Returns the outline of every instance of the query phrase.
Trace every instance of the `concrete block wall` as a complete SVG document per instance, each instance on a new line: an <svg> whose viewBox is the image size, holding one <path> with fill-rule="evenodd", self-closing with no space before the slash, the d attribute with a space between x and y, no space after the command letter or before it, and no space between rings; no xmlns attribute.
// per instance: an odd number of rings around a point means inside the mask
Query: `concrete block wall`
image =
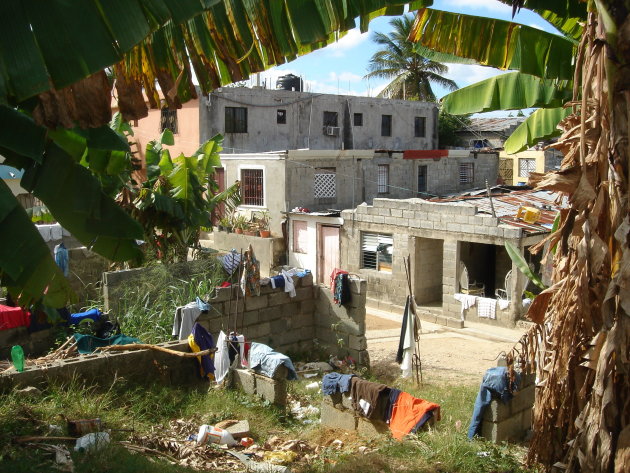
<svg viewBox="0 0 630 473"><path fill-rule="evenodd" d="M495 443L507 441L520 441L525 437L532 424L532 413L535 397L535 374L522 376L520 389L515 393L513 398L507 403L503 403L497 399L493 399L490 404L485 410L482 423L481 436Z"/></svg>
<svg viewBox="0 0 630 473"><path fill-rule="evenodd" d="M236 301L238 288L217 288L215 296L208 301L213 308L206 314L202 314L198 320L216 339L220 330L227 333L233 330L237 311L238 317L236 324L238 331L244 333L248 339L269 345L277 351L285 353L304 353L312 349L315 332L314 324L316 304L315 294L318 287L313 285L312 274L301 278L293 277L296 293L294 299L281 289L274 289L269 285L261 287L260 296L243 298L242 293L238 294L238 305Z"/></svg>
<svg viewBox="0 0 630 473"><path fill-rule="evenodd" d="M328 352L343 357L350 355L359 364L363 366L369 366L369 359L367 349L367 342L365 337L367 281L350 278L351 301L346 306L338 306L333 301L333 295L330 289L322 286L316 288L316 303L314 323L315 337L320 345Z"/></svg>
<svg viewBox="0 0 630 473"><path fill-rule="evenodd" d="M226 232L218 230L214 232L214 248L227 252L235 248L239 254L241 250L245 252L251 243L255 255L260 264L260 269L261 277L269 277L272 273L272 269L284 264L286 250L283 238L266 238Z"/></svg>
<svg viewBox="0 0 630 473"><path fill-rule="evenodd" d="M373 205L358 205L355 210L344 210L341 215L344 220L341 236L341 265L368 281L368 304L380 309L397 311L404 306L408 292L403 262L407 255L412 256L412 263L424 266L412 268L414 293L432 285L418 279L429 273L433 274L431 266L417 262L417 253L422 247L422 239L435 239L435 249L442 245L442 295L436 298L442 301L442 316L456 320L461 319L461 305L453 297L459 290L459 246L462 241L495 245L502 248L506 239L517 247L521 247L522 233L520 229L501 224L498 219L478 212L476 206L460 203L437 203L415 198L403 200L385 199L378 198L373 200ZM393 235L392 273L361 268L361 236L363 232ZM512 304L499 324L512 326L522 310L519 304ZM505 262L499 261L503 268Z"/></svg>
<svg viewBox="0 0 630 473"><path fill-rule="evenodd" d="M369 420L356 415L351 403L351 398L346 394L336 393L330 396L324 394L320 410L321 416L321 424L326 427L351 431L355 431L362 437L368 439L375 438L381 435L389 432L389 427L385 422L377 420Z"/></svg>
<svg viewBox="0 0 630 473"><path fill-rule="evenodd" d="M117 378L123 378L134 383L161 383L171 385L179 385L198 382L200 380L198 364L195 358L184 358L152 350L137 350L125 352L97 353L83 355L65 360L58 360L44 366L36 367L28 367L22 372L12 372L0 374L0 392L6 392L15 387L36 386L45 386L52 381L66 383L78 378L89 382L104 385L109 385ZM189 352L187 341L174 341L164 343L160 345L176 351Z"/></svg>

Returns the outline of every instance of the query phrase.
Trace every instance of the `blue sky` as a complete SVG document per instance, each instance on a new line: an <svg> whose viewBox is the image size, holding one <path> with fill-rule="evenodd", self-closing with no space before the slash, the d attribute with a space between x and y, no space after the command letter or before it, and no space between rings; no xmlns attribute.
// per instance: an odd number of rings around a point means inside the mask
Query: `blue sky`
<svg viewBox="0 0 630 473"><path fill-rule="evenodd" d="M370 31L390 32L391 28L388 23L391 17L382 17L371 21L369 33L363 34L357 29L351 31L338 42L289 63L261 73L261 83L266 80L267 87L275 88L277 77L289 73L301 76L305 81L305 87L307 91L326 93L374 96L386 85L386 81L364 80L369 60L377 49L370 39ZM484 16L507 20L511 20L512 8L495 0L436 0L433 8L480 16ZM493 68L471 65L450 64L447 76L455 81L460 88L504 72ZM523 9L513 21L552 32L555 30L535 13ZM436 94L439 98L447 92L443 89L435 87ZM250 84L255 85L255 78L251 78ZM499 114L507 115L507 112L495 112Z"/></svg>

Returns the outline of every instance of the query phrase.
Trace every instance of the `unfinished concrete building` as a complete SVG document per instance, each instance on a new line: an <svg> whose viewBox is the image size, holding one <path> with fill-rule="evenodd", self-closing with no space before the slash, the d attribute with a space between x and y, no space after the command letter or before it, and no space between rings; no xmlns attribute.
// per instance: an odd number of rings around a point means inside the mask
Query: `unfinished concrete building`
<svg viewBox="0 0 630 473"><path fill-rule="evenodd" d="M224 148L228 153L259 152L300 149L334 150L351 149L374 149L402 151L408 149L437 149L437 108L436 103L303 92L284 90L239 87L217 89L201 102L199 110L199 129L202 142L219 133L224 135Z"/></svg>
<svg viewBox="0 0 630 473"><path fill-rule="evenodd" d="M344 223L341 234L341 267L368 280L368 305L385 310L402 310L408 292L404 260L409 254L412 268L412 288L423 315L443 324L461 325L466 318L510 327L523 315L523 294L525 289L534 290L509 257L504 246L505 241L512 243L527 258L536 272L544 272L545 265L526 251L530 246L541 241L550 230L558 209L554 204L555 195L544 191L519 191L492 197L492 204L487 197L472 196L446 201L375 199L372 206L364 205L341 213ZM490 316L481 312L481 306L464 307L454 296L459 293L474 294L484 299L502 301ZM534 224L527 223L516 216L522 206L537 206L540 216ZM492 206L496 215L492 217Z"/></svg>

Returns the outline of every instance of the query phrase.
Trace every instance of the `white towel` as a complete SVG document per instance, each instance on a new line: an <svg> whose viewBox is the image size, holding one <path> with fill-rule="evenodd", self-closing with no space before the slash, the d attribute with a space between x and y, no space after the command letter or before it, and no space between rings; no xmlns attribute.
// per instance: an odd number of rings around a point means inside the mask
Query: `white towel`
<svg viewBox="0 0 630 473"><path fill-rule="evenodd" d="M496 319L496 299L477 297L478 316L481 318L485 318Z"/></svg>
<svg viewBox="0 0 630 473"><path fill-rule="evenodd" d="M472 295L460 293L457 293L453 296L456 300L461 302L461 320L464 320L464 312L468 309L476 304L477 297Z"/></svg>
<svg viewBox="0 0 630 473"><path fill-rule="evenodd" d="M172 335L180 340L186 340L191 333L194 325L201 312L196 302L192 302L176 309L173 324Z"/></svg>
<svg viewBox="0 0 630 473"><path fill-rule="evenodd" d="M217 350L215 354L214 360L215 372L215 379L218 385L220 384L228 373L230 364L229 359L229 350L226 342L227 338L226 334L222 330L218 337L216 346Z"/></svg>
<svg viewBox="0 0 630 473"><path fill-rule="evenodd" d="M285 281L285 284L284 291L289 293L289 296L292 298L296 296L296 293L292 277L295 273L295 270L292 270L288 271L282 270L282 275Z"/></svg>
<svg viewBox="0 0 630 473"><path fill-rule="evenodd" d="M502 299L498 299L499 308L502 310L508 309L510 301Z"/></svg>

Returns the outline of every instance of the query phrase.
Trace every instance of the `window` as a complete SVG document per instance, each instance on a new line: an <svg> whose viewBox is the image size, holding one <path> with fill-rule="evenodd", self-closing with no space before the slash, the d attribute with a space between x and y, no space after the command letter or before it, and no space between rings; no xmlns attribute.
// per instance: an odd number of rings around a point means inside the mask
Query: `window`
<svg viewBox="0 0 630 473"><path fill-rule="evenodd" d="M241 169L241 183L242 201L243 205L260 206L264 206L264 192L263 169Z"/></svg>
<svg viewBox="0 0 630 473"><path fill-rule="evenodd" d="M414 122L414 136L417 137L425 137L426 135L426 117L415 117Z"/></svg>
<svg viewBox="0 0 630 473"><path fill-rule="evenodd" d="M336 168L320 168L315 170L313 187L314 191L314 199L325 199L332 200L336 199Z"/></svg>
<svg viewBox="0 0 630 473"><path fill-rule="evenodd" d="M293 252L298 253L307 253L308 242L307 227L307 221L299 221L295 220L297 221L293 221Z"/></svg>
<svg viewBox="0 0 630 473"><path fill-rule="evenodd" d="M393 243L393 239L392 235L369 233L361 233L361 268L372 269L384 272L391 273L392 271Z"/></svg>
<svg viewBox="0 0 630 473"><path fill-rule="evenodd" d="M225 107L225 133L247 133L247 108L243 107Z"/></svg>
<svg viewBox="0 0 630 473"><path fill-rule="evenodd" d="M363 126L363 114L361 113L354 113L354 120L353 122L354 126Z"/></svg>
<svg viewBox="0 0 630 473"><path fill-rule="evenodd" d="M519 158L519 177L529 177L531 172L536 172L536 160L532 158Z"/></svg>
<svg viewBox="0 0 630 473"><path fill-rule="evenodd" d="M278 109L277 112L277 124L286 124L286 110L280 109Z"/></svg>
<svg viewBox="0 0 630 473"><path fill-rule="evenodd" d="M392 115L382 115L381 132L381 136L391 136L392 126Z"/></svg>
<svg viewBox="0 0 630 473"><path fill-rule="evenodd" d="M330 126L333 127L338 127L338 112L324 111L323 114L323 126L326 127Z"/></svg>
<svg viewBox="0 0 630 473"><path fill-rule="evenodd" d="M474 163L460 163L459 168L459 184L472 184L474 181Z"/></svg>
<svg viewBox="0 0 630 473"><path fill-rule="evenodd" d="M426 193L427 189L427 167L426 165L422 165L418 167L418 192L421 193Z"/></svg>
<svg viewBox="0 0 630 473"><path fill-rule="evenodd" d="M389 167L388 163L383 165L378 165L378 193L389 193Z"/></svg>
<svg viewBox="0 0 630 473"><path fill-rule="evenodd" d="M178 134L177 110L171 110L167 108L161 108L160 127L160 133L167 129L171 130L173 134Z"/></svg>

